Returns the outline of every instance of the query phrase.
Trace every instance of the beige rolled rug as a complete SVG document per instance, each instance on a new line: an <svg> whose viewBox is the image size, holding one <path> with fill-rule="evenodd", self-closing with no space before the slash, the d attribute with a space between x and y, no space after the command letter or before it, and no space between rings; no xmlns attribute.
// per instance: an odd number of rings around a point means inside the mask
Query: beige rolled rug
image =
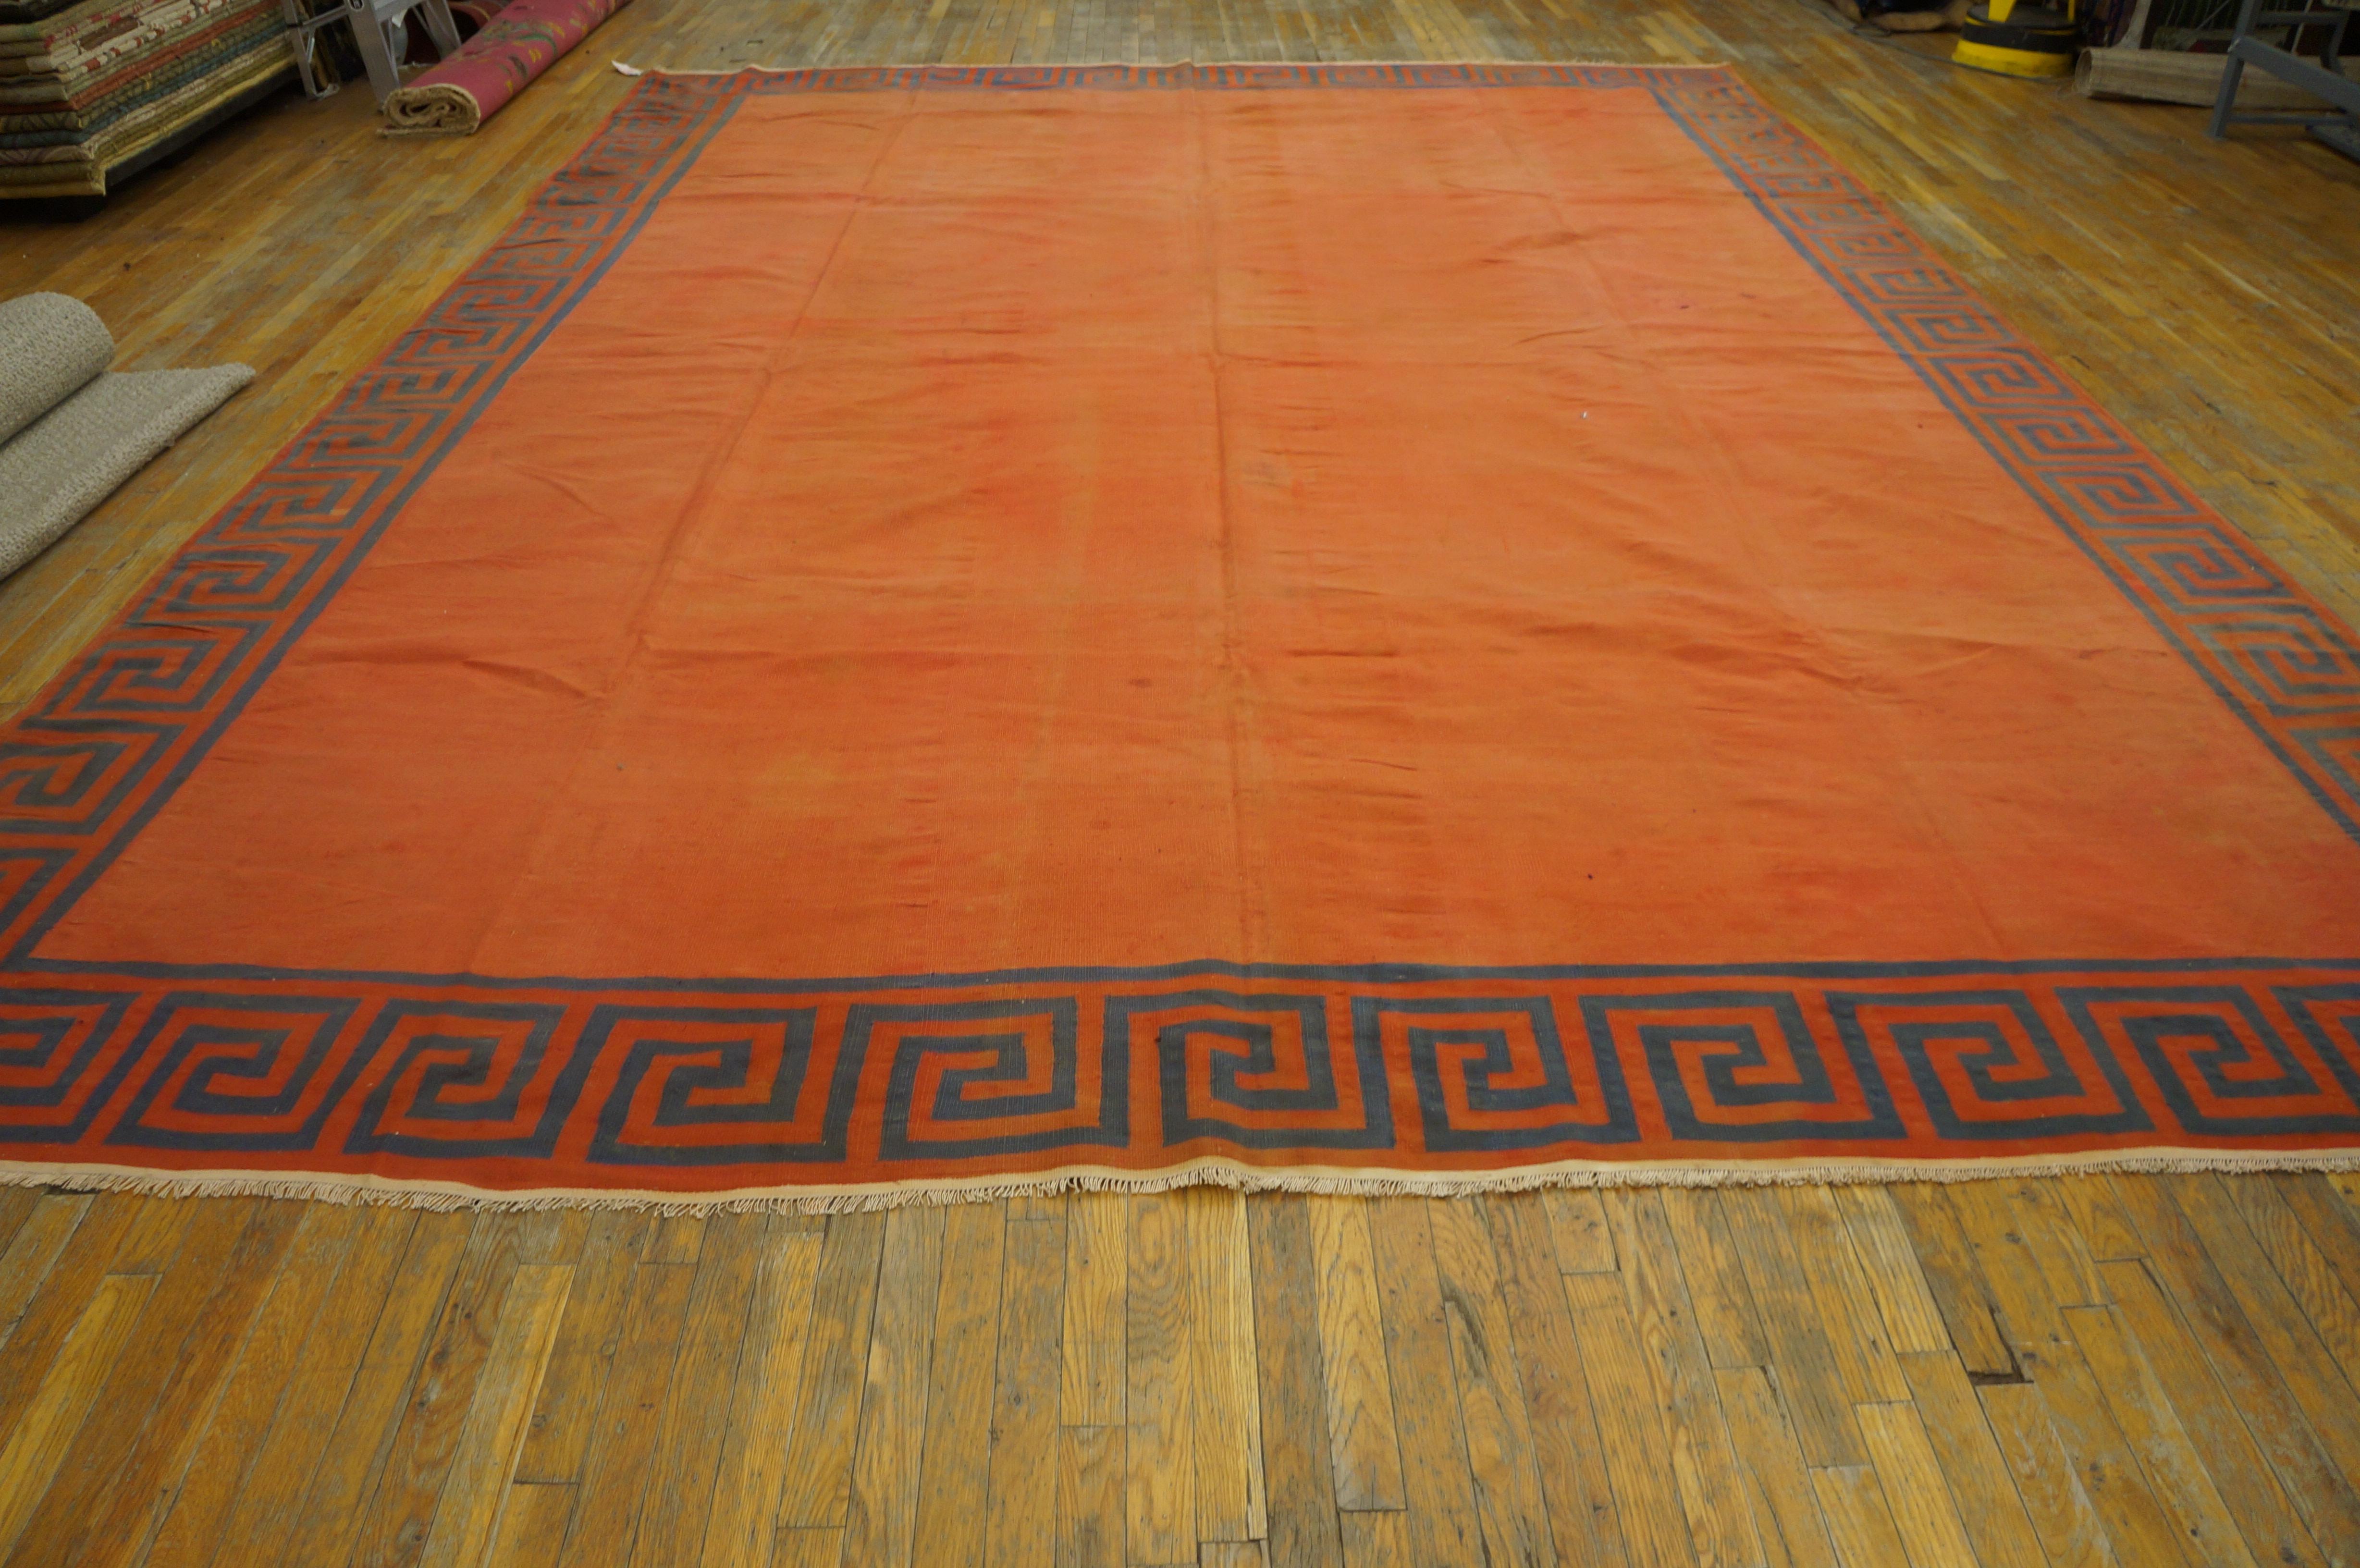
<svg viewBox="0 0 2360 1568"><path fill-rule="evenodd" d="M104 323L87 305L61 294L36 293L0 303L0 578L15 572L78 522L104 498L254 376L248 365L230 365L203 369L109 373L115 344Z"/></svg>

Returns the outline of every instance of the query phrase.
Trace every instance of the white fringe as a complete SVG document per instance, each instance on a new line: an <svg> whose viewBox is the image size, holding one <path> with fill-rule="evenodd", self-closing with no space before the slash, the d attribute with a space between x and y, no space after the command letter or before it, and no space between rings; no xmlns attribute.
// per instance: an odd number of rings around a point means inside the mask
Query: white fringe
<svg viewBox="0 0 2360 1568"><path fill-rule="evenodd" d="M701 1195L625 1190L560 1189L501 1192L440 1183L409 1183L365 1178L243 1172L180 1172L31 1165L0 1166L0 1185L172 1198L245 1197L389 1206L434 1212L613 1209L681 1217L723 1213L855 1213L1091 1192L1150 1194L1193 1186L1218 1187L1241 1192L1449 1198L1563 1188L1849 1185L2097 1174L2360 1171L2360 1149L2292 1151L2151 1150L2002 1160L1954 1164L1878 1161L1817 1163L1764 1161L1721 1165L1561 1165L1481 1173L1338 1172L1257 1169L1210 1160L1149 1174L1082 1168L983 1181L892 1184L833 1190L747 1189Z"/></svg>
<svg viewBox="0 0 2360 1568"><path fill-rule="evenodd" d="M1662 61L1658 60L1470 59L1450 60L1339 60L1311 61L1284 61L1259 59L1161 60L1157 61L1004 61L992 64L961 64L939 61L813 65L746 64L731 68L689 69L665 67L639 68L616 59L609 61L615 72L628 76L728 76L751 71L777 74L803 71L941 69L983 71L1007 68L1092 70L1112 68L1164 70L1178 67L1277 66L1399 67L1432 65L1492 67L1536 66L1660 71L1712 71L1731 69L1732 61Z"/></svg>

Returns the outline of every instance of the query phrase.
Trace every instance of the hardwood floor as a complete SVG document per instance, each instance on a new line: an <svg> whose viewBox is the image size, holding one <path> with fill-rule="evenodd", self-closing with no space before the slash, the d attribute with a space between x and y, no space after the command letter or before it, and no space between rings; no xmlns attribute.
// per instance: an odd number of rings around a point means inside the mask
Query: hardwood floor
<svg viewBox="0 0 2360 1568"><path fill-rule="evenodd" d="M1093 1195L848 1216L432 1214L238 1199L193 1202L0 1190L0 1563L18 1565L968 1564L1736 1565L2324 1563L2360 1562L2360 1178L2182 1175L1832 1189L1565 1192L1457 1201ZM1519 58L1732 60L1777 109L1819 138L2278 561L2359 625L2360 166L2278 131L2206 142L2200 111L2092 103L2049 86L1973 75L1796 0L1428 0L823 4L639 0L471 141L380 140L364 93L274 103L74 223L0 207L0 296L47 287L87 298L117 331L128 367L246 359L260 379L0 593L0 716L29 699L135 587L456 276L628 88L607 60L683 68L903 60Z"/></svg>

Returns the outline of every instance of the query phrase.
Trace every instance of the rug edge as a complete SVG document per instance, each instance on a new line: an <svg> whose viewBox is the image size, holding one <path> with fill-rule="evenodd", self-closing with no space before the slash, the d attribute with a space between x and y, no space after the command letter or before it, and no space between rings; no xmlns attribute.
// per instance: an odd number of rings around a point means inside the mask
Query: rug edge
<svg viewBox="0 0 2360 1568"><path fill-rule="evenodd" d="M256 1198L445 1212L625 1211L670 1217L727 1213L852 1214L1093 1192L1142 1196L1201 1187L1254 1195L1462 1198L1558 1190L1848 1186L2094 1175L2247 1174L2360 1171L2360 1149L2277 1151L2148 1149L1956 1163L1793 1161L1719 1165L1575 1163L1475 1173L1255 1169L1216 1159L1146 1174L1078 1166L1022 1176L842 1187L730 1189L699 1195L632 1189L539 1188L517 1192L310 1173L176 1172L109 1166L0 1166L0 1187L174 1199Z"/></svg>

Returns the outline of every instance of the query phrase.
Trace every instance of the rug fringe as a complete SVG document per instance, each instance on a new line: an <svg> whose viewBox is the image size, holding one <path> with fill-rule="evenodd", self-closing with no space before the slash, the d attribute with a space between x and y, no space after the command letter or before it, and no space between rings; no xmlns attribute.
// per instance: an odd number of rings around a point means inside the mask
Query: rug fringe
<svg viewBox="0 0 2360 1568"><path fill-rule="evenodd" d="M1570 1188L1860 1185L1913 1181L1954 1182L2059 1175L2360 1171L2360 1149L2297 1152L2154 1151L1957 1164L1856 1163L1711 1167L1552 1167L1545 1170L1424 1176L1403 1173L1375 1175L1258 1171L1215 1163L1150 1174L1078 1170L965 1185L896 1186L818 1193L763 1190L699 1196L572 1189L515 1193L447 1186L386 1183L314 1176L0 1168L0 1187L27 1187L60 1192L112 1192L162 1198L239 1197L384 1206L444 1213L471 1210L530 1213L580 1208L639 1212L668 1217L729 1213L852 1214L1098 1192L1151 1195L1199 1185L1255 1193L1448 1198Z"/></svg>
<svg viewBox="0 0 2360 1568"><path fill-rule="evenodd" d="M1641 61L1612 60L1512 60L1496 58L1438 60L1359 60L1297 62L1260 60L1186 60L1164 61L1052 61L1013 62L1021 65L1091 70L1119 67L1155 70L1186 66L1214 67L1305 64L1358 67L1459 65L1487 67L1535 66L1674 71L1731 69L1734 61ZM676 76L721 77L751 71L768 73L848 69L914 69L944 65L947 62L902 62L883 66L840 67L836 66L747 64L730 68L695 69L633 66L620 60L609 60L614 71L626 76ZM994 69L988 66L952 66L948 69Z"/></svg>

